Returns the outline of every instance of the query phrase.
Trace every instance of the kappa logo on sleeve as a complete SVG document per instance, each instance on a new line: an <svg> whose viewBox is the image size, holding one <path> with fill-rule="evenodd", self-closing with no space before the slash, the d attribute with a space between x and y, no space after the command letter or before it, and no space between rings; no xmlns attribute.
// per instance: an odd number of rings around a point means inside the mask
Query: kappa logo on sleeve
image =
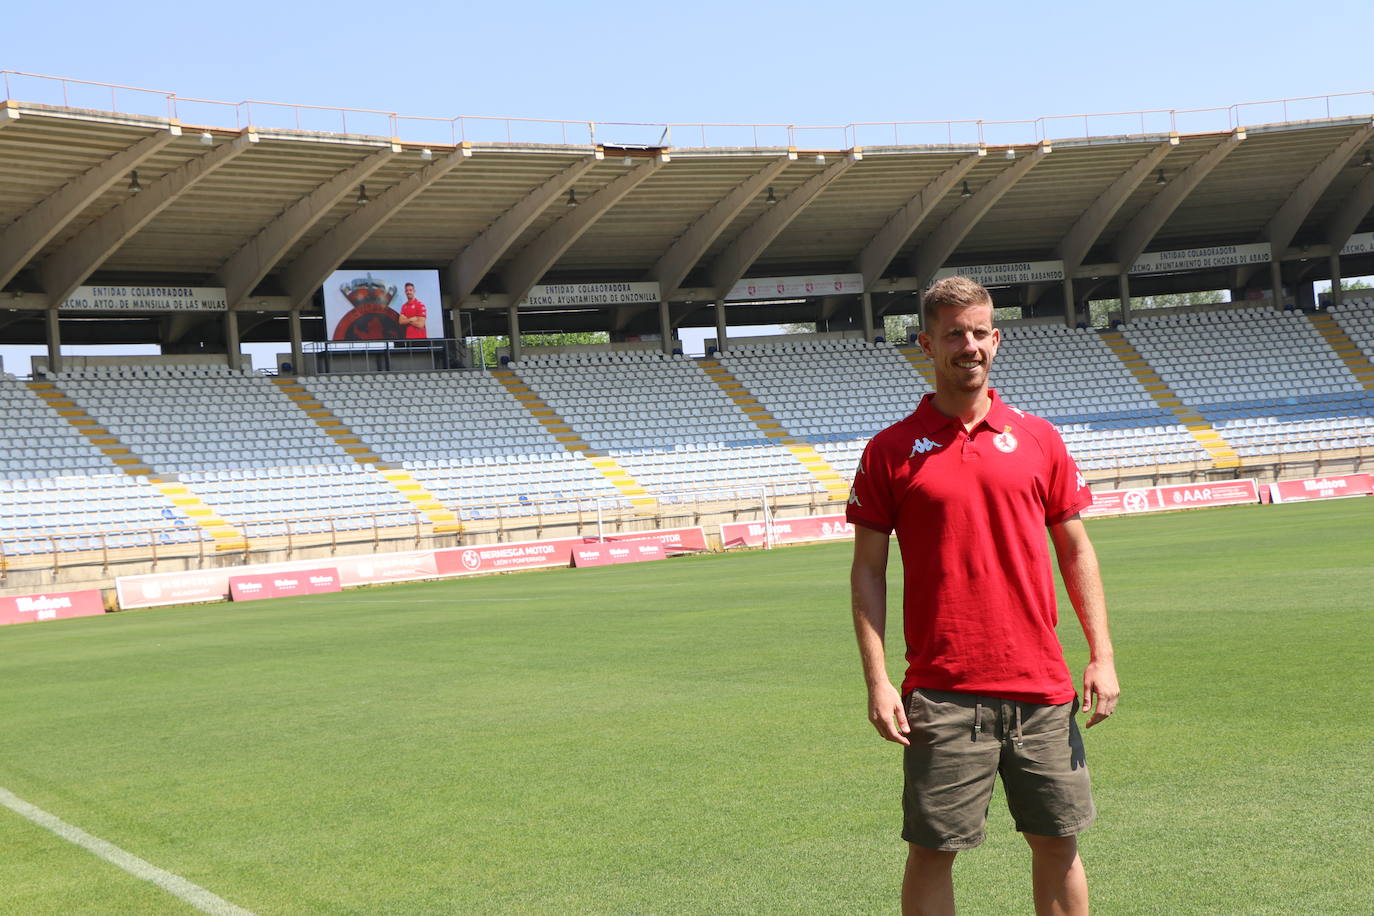
<svg viewBox="0 0 1374 916"><path fill-rule="evenodd" d="M1087 486L1086 481L1080 470L1076 475L1076 484L1077 488L1081 489Z"/></svg>
<svg viewBox="0 0 1374 916"><path fill-rule="evenodd" d="M848 504L858 506L862 509L862 504L859 499L855 488L851 486L848 499Z"/></svg>
<svg viewBox="0 0 1374 916"><path fill-rule="evenodd" d="M933 441L927 437L914 441L909 458L914 457L919 454L924 454L941 447L941 444Z"/></svg>

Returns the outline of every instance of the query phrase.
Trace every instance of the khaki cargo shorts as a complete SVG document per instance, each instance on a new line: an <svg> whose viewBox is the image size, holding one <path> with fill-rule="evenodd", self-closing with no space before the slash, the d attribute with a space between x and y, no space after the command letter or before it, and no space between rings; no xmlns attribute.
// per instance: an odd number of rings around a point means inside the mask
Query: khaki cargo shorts
<svg viewBox="0 0 1374 916"><path fill-rule="evenodd" d="M1083 744L1075 719L1079 701L1054 706L1018 702L978 695L916 688L905 700L912 744L904 749L903 840L938 851L973 848L983 841L988 810L996 776L1000 773L1017 831L1051 837L1074 835L1086 829L1096 818Z"/></svg>

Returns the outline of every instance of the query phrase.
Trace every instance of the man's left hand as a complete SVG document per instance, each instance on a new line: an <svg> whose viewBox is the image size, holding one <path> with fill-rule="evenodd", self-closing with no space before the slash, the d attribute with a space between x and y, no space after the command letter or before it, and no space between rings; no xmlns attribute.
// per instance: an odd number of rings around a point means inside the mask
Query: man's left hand
<svg viewBox="0 0 1374 916"><path fill-rule="evenodd" d="M1113 714L1120 695L1120 689L1113 661L1091 661L1083 671L1083 712L1092 714L1086 726L1090 728Z"/></svg>

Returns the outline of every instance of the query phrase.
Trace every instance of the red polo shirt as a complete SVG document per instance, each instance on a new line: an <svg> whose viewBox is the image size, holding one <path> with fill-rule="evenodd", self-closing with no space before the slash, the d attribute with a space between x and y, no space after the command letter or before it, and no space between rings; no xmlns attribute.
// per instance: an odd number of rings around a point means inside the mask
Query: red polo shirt
<svg viewBox="0 0 1374 916"><path fill-rule="evenodd" d="M415 298L404 303L400 311L401 316L411 318L427 318L427 309L424 303ZM405 339L419 339L428 338L427 329L418 327L414 325L405 325Z"/></svg>
<svg viewBox="0 0 1374 916"><path fill-rule="evenodd" d="M919 687L981 694L1019 701L1052 704L1068 702L1076 693L1056 635L1057 609L1046 527L1067 519L1092 503L1092 496L1056 429L1048 422L1004 404L993 390L989 414L970 432L935 408L932 395L925 395L914 414L880 432L868 444L857 471L847 510L847 521L887 534L896 531L904 568L904 626L908 666L901 692Z"/></svg>

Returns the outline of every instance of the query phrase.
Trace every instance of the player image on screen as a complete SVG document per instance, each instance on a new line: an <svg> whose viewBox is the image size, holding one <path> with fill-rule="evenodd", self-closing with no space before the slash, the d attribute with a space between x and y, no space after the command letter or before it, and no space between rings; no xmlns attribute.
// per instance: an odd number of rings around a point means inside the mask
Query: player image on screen
<svg viewBox="0 0 1374 916"><path fill-rule="evenodd" d="M419 341L442 336L443 324L441 319L432 335L428 328L428 304L442 301L438 271L418 268L396 269L379 269L359 267L333 273L325 283L322 296L330 340L360 342Z"/></svg>
<svg viewBox="0 0 1374 916"><path fill-rule="evenodd" d="M403 286L406 300L401 307L399 322L404 329L405 339L423 339L429 336L426 329L427 315L426 305L416 298L416 289L414 283L408 282Z"/></svg>

